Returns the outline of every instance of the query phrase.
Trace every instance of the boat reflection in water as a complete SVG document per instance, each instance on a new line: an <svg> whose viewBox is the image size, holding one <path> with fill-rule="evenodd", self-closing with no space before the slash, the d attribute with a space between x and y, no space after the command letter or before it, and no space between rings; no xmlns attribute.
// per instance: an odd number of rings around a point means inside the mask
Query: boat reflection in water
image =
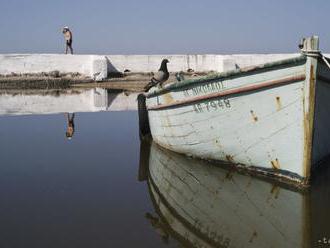
<svg viewBox="0 0 330 248"><path fill-rule="evenodd" d="M214 166L207 162L193 159L164 149L152 142L151 147L143 146L141 151L140 166L140 180L147 179L151 198L158 216L153 216L149 212L146 216L161 235L164 240L168 240L168 235L185 245L197 247L322 247L330 236L328 224L320 224L330 217L327 213L329 201L325 199L324 195L328 196L328 187L322 187L322 181L327 182L328 176L323 176L315 187L304 191L291 188L287 186L231 171L222 166ZM146 174L147 168L145 164L145 156L149 156L149 168Z"/></svg>

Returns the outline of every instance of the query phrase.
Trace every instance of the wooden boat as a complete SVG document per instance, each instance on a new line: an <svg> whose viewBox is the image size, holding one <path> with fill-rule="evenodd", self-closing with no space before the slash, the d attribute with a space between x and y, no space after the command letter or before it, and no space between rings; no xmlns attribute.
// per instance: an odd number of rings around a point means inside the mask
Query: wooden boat
<svg viewBox="0 0 330 248"><path fill-rule="evenodd" d="M318 37L314 36L304 39L300 56L253 67L234 70L195 79L182 81L169 84L161 89L153 88L146 94L140 97L139 106L140 124L143 134L149 128L154 141L167 149L188 155L210 160L228 161L239 167L243 167L251 171L276 177L280 179L301 184L308 184L312 169L317 167L320 162L327 158L330 153L330 72L328 59L321 54L318 47Z"/></svg>
<svg viewBox="0 0 330 248"><path fill-rule="evenodd" d="M149 176L147 180L151 197L158 219L156 227L164 229L160 233L165 234L188 247L289 247L317 247L319 240L328 233L326 227L320 228L320 224L311 222L312 217L318 219L316 211L311 214L312 208L309 191L297 191L282 184L271 182L231 171L222 167L218 168L200 160L190 159L183 155L172 152L153 143L151 147L149 162ZM315 228L312 235L312 224Z"/></svg>

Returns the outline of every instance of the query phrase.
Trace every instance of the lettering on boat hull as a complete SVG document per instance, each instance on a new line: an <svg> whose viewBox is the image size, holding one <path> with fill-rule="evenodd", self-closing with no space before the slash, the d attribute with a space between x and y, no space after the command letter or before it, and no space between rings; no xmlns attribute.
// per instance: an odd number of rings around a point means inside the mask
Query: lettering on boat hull
<svg viewBox="0 0 330 248"><path fill-rule="evenodd" d="M218 92L224 89L225 89L225 87L222 81L218 81L216 82L212 82L196 86L189 89L184 90L183 92L185 97L196 96L200 95L214 92Z"/></svg>
<svg viewBox="0 0 330 248"><path fill-rule="evenodd" d="M215 100L210 100L199 103L193 105L193 108L196 113L202 113L206 111L208 112L215 111L220 111L227 108L231 108L230 100L228 99L217 99Z"/></svg>

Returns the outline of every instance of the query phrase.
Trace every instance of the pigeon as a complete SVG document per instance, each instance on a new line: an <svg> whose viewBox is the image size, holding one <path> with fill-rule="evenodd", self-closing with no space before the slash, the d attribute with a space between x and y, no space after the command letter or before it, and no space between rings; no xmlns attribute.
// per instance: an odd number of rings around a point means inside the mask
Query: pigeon
<svg viewBox="0 0 330 248"><path fill-rule="evenodd" d="M302 50L304 46L305 40L305 38L302 38L300 41L299 46L298 44L299 49L301 49Z"/></svg>
<svg viewBox="0 0 330 248"><path fill-rule="evenodd" d="M168 80L169 76L169 73L167 67L167 63L169 63L170 62L166 59L163 59L161 63L161 65L158 71L151 79L151 80L144 88L146 92L151 88L156 85L158 84L161 88L163 84L163 83Z"/></svg>
<svg viewBox="0 0 330 248"><path fill-rule="evenodd" d="M182 71L181 71L177 73L176 72L175 76L178 82L186 80L185 79Z"/></svg>

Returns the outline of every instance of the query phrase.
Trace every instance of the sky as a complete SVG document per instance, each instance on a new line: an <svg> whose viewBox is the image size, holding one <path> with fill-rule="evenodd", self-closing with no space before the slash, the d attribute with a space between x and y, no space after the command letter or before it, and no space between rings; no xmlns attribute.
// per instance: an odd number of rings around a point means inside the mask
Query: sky
<svg viewBox="0 0 330 248"><path fill-rule="evenodd" d="M320 47L323 52L330 52L330 33L329 22L330 0L235 0L119 0L0 0L0 53L63 53L65 44L61 31L63 26L69 26L73 33L73 46L75 53L82 54L212 54L255 53L290 53L299 51L297 46L301 37L309 36L314 34L320 36Z"/></svg>

